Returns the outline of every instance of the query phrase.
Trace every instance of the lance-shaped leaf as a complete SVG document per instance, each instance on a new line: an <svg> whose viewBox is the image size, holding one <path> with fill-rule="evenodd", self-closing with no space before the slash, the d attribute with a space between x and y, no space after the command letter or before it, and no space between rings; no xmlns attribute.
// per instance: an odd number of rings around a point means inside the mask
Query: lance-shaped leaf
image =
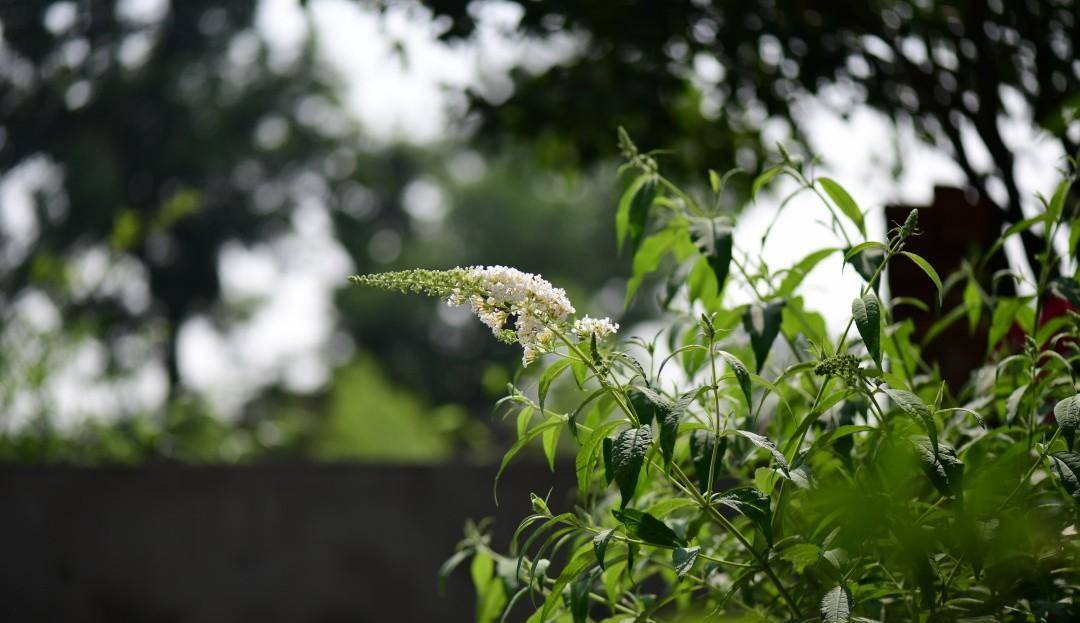
<svg viewBox="0 0 1080 623"><path fill-rule="evenodd" d="M691 570L697 559L700 552L700 547L679 547L673 550L672 555L672 561L673 567L679 577L685 576Z"/></svg>
<svg viewBox="0 0 1080 623"><path fill-rule="evenodd" d="M820 612L823 623L848 623L851 619L851 613L852 599L850 593L846 587L842 586L836 586L830 590L823 596L820 606Z"/></svg>
<svg viewBox="0 0 1080 623"><path fill-rule="evenodd" d="M714 479L719 477L727 444L727 437L720 437L718 443L716 436L710 431L703 429L693 430L690 440L691 459L701 491L707 491L709 484L710 464L712 464L712 471Z"/></svg>
<svg viewBox="0 0 1080 623"><path fill-rule="evenodd" d="M938 295L938 302L940 306L943 291L943 285L939 275L929 262L919 255L906 251L899 252L909 259L919 267L930 279L936 287Z"/></svg>
<svg viewBox="0 0 1080 623"><path fill-rule="evenodd" d="M809 273L821 262L840 249L836 248L826 248L811 253L790 269L784 277L776 293L781 297L786 298L793 295Z"/></svg>
<svg viewBox="0 0 1080 623"><path fill-rule="evenodd" d="M623 524L630 535L650 544L665 547L681 547L686 545L685 541L665 523L648 513L634 509L624 509L620 511L613 511L614 516Z"/></svg>
<svg viewBox="0 0 1080 623"><path fill-rule="evenodd" d="M615 439L611 447L611 464L614 473L613 477L619 487L622 498L622 506L625 507L633 497L645 456L652 441L651 428L647 425L622 431Z"/></svg>
<svg viewBox="0 0 1080 623"><path fill-rule="evenodd" d="M659 417L660 430L659 435L659 446L666 465L670 465L672 460L680 421L685 412L686 402L682 401L666 401Z"/></svg>
<svg viewBox="0 0 1080 623"><path fill-rule="evenodd" d="M935 448L928 438L922 437L916 437L912 439L922 468L937 490L943 495L954 497L958 499L962 499L964 464L957 457L954 449L946 444L941 444Z"/></svg>
<svg viewBox="0 0 1080 623"><path fill-rule="evenodd" d="M887 387L883 390L896 404L903 412L917 419L923 427L929 438L935 453L938 453L938 436L935 421L927 405L916 395L910 392Z"/></svg>
<svg viewBox="0 0 1080 623"><path fill-rule="evenodd" d="M614 440L609 437L604 437L602 444L602 458L604 463L606 484L610 485L615 476L615 470L613 462L613 450Z"/></svg>
<svg viewBox="0 0 1080 623"><path fill-rule="evenodd" d="M856 326L871 357L880 367L881 363L880 336L880 305L876 296L872 291L862 297L854 299L852 303L852 312Z"/></svg>
<svg viewBox="0 0 1080 623"><path fill-rule="evenodd" d="M775 166L764 170L755 178L752 184L751 195L752 199L756 199L756 196L760 190L779 174L783 172L783 166Z"/></svg>
<svg viewBox="0 0 1080 623"><path fill-rule="evenodd" d="M865 238L866 232L864 218L855 201L845 189L832 179L826 177L822 177L817 180L822 187L844 215L852 221L857 227L860 232Z"/></svg>
<svg viewBox="0 0 1080 623"><path fill-rule="evenodd" d="M550 387L553 381L572 364L574 360L568 359L561 359L555 362L545 370L541 376L538 387L538 401L542 416L545 407L546 399Z"/></svg>
<svg viewBox="0 0 1080 623"><path fill-rule="evenodd" d="M743 326L749 335L755 358L755 372L760 374L773 343L779 332L782 319L783 301L774 301L765 305L757 304L749 305L743 317Z"/></svg>
<svg viewBox="0 0 1080 623"><path fill-rule="evenodd" d="M737 433L749 440L756 446L768 450L780 468L785 474L789 474L790 470L788 462L785 456L777 447L773 441L766 437L749 431L738 430Z"/></svg>
<svg viewBox="0 0 1080 623"><path fill-rule="evenodd" d="M1054 470L1066 491L1070 495L1080 504L1080 453L1074 452L1057 452L1050 455L1052 465Z"/></svg>
<svg viewBox="0 0 1080 623"><path fill-rule="evenodd" d="M627 396L630 402L632 408L638 418L641 425L647 425L659 417L662 406L661 403L663 399L660 395L648 388L636 386L627 391Z"/></svg>
<svg viewBox="0 0 1080 623"><path fill-rule="evenodd" d="M605 561L606 551L609 544L614 533L614 529L605 529L596 534L593 540L593 548L598 563L601 569L605 569Z"/></svg>
<svg viewBox="0 0 1080 623"><path fill-rule="evenodd" d="M716 503L729 507L749 519L763 534L771 546L772 540L771 525L772 521L769 497L755 487L742 487L729 490L715 497Z"/></svg>
<svg viewBox="0 0 1080 623"><path fill-rule="evenodd" d="M616 214L616 225L617 247L620 252L625 241L629 239L632 251L636 250L643 236L646 229L649 211L657 194L657 183L654 177L649 175L643 175L634 180L621 197Z"/></svg>
<svg viewBox="0 0 1080 623"><path fill-rule="evenodd" d="M1057 403L1054 408L1054 412L1057 423L1067 443L1068 449L1072 451L1077 430L1080 426L1080 395L1074 395Z"/></svg>
<svg viewBox="0 0 1080 623"><path fill-rule="evenodd" d="M569 604L572 617L573 623L586 623L588 619L589 608L590 604L589 599L589 592L592 582L592 578L591 573L583 573L572 583L570 589Z"/></svg>
<svg viewBox="0 0 1080 623"><path fill-rule="evenodd" d="M695 218L691 220L690 229L690 238L694 245L706 259L716 278L718 292L722 292L729 272L733 246L733 224L730 218L723 217L713 218Z"/></svg>
<svg viewBox="0 0 1080 623"><path fill-rule="evenodd" d="M747 405L748 413L752 413L752 398L751 381L749 371L741 361L732 354L726 351L721 350L717 352L725 361L736 377L745 399Z"/></svg>

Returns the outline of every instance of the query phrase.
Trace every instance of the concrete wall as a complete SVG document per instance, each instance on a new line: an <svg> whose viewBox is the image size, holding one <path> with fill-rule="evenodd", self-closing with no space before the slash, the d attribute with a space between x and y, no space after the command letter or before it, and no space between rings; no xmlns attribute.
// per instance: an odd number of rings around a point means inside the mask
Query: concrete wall
<svg viewBox="0 0 1080 623"><path fill-rule="evenodd" d="M347 465L269 465L245 467L156 466L133 468L0 468L0 621L46 621L101 622L156 621L181 623L211 621L303 622L473 621L473 592L463 568L450 581L445 599L436 596L436 570L460 539L466 517L497 516L496 544L505 544L517 521L529 512L528 491L544 493L558 480L562 497L572 494L570 469L551 475L544 466L523 464L509 468L500 487L501 508L495 509L491 494L493 466L386 467Z"/></svg>

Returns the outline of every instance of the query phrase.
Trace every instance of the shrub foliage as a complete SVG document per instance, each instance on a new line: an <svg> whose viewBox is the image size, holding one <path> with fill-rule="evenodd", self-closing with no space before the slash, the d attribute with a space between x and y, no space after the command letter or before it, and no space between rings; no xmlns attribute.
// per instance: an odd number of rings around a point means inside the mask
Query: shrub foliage
<svg viewBox="0 0 1080 623"><path fill-rule="evenodd" d="M473 308L500 338L526 347L525 363L541 369L536 385L511 386L500 411L516 419L517 437L498 473L527 445L540 445L554 467L559 446L572 447L577 496L532 496L533 513L521 520L507 551L497 551L483 526L472 526L441 574L468 561L477 593L477 620L583 621L1063 621L1079 619L1077 518L1080 501L1080 403L1075 376L1080 355L1077 281L1057 274L1076 254L1080 229L1067 175L1036 215L1006 230L993 246L944 279L928 261L905 248L919 232L916 211L879 241L868 238L863 211L837 181L814 175L813 165L787 155L753 182L754 193L784 176L797 182L795 193L815 194L836 242L787 268L771 268L733 239L733 212L725 206L724 176L709 172L709 197L695 197L664 177L653 154L641 152L621 133L626 171L634 175L615 215L618 242L633 263L627 302L654 283L665 314L665 330L650 339L618 340L608 319L578 321L564 294L539 278L500 267L408 272L356 278L364 284L436 295ZM808 272L832 255L864 280L842 334L829 335L822 316L806 308L799 291ZM950 387L919 353L943 328L961 321L989 336L967 347L987 352L984 363L962 387ZM1009 236L1041 230L1045 244L1034 283L1015 273L984 275L984 267ZM879 277L895 262L915 263L939 293L934 301L882 297ZM904 304L940 310L938 323L922 334L893 315ZM753 293L752 303L733 306L723 294L734 289ZM547 396L556 384L569 409L552 408ZM1046 313L1052 299L1063 299L1066 314ZM1052 243L1068 237L1068 257Z"/></svg>

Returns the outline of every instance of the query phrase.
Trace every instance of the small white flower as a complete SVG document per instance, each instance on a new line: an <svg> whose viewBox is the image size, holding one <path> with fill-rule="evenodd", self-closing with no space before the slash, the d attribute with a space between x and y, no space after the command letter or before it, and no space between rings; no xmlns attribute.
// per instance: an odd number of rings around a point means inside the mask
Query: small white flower
<svg viewBox="0 0 1080 623"><path fill-rule="evenodd" d="M447 303L453 306L459 306L468 302L473 312L498 337L503 337L507 321L512 315L514 319L514 335L523 348L523 364L527 366L550 346L555 337L548 324L562 321L575 311L563 289L554 287L551 283L536 275L503 266L480 267L476 266L464 269L465 277L479 294L465 295L460 287L453 289L447 298Z"/></svg>
<svg viewBox="0 0 1080 623"><path fill-rule="evenodd" d="M575 321L573 327L573 331L580 340L587 340L594 336L599 340L609 335L615 334L619 328L619 324L612 322L608 317L596 319L586 316Z"/></svg>

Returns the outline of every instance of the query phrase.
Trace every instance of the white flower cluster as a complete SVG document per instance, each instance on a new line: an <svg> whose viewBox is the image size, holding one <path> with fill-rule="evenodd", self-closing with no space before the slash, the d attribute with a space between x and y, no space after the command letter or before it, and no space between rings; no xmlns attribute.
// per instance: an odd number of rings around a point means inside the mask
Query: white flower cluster
<svg viewBox="0 0 1080 623"><path fill-rule="evenodd" d="M614 323L608 317L596 319L586 316L575 321L573 327L573 331L580 340L589 340L594 336L599 340L609 335L613 335L618 331L619 327L618 323Z"/></svg>
<svg viewBox="0 0 1080 623"><path fill-rule="evenodd" d="M504 326L511 315L515 318L513 335L523 348L523 366L533 362L556 337L548 325L562 321L575 312L563 289L553 287L551 283L536 275L503 266L480 267L475 266L464 269L473 293L455 287L447 299L448 305L459 306L468 303L480 320L492 330L496 337L504 339L508 331ZM483 294L475 294L477 289Z"/></svg>

